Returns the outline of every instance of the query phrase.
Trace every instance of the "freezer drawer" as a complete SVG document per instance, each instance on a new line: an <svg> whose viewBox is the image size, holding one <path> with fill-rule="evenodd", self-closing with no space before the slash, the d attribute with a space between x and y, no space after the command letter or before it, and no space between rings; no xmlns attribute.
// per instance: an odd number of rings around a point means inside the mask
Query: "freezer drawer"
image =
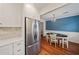
<svg viewBox="0 0 79 59"><path fill-rule="evenodd" d="M39 42L38 42L34 44L26 47L26 51L27 55L35 55L39 53L40 51L40 46Z"/></svg>

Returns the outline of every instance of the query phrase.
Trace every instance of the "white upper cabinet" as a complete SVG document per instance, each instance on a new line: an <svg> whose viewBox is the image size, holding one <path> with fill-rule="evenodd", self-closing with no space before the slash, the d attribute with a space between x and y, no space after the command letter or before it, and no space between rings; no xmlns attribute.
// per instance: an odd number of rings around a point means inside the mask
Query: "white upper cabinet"
<svg viewBox="0 0 79 59"><path fill-rule="evenodd" d="M76 15L79 15L79 7L78 9L79 5L79 4L66 4L66 5L52 12L51 14L55 14L56 18L61 18L68 17Z"/></svg>
<svg viewBox="0 0 79 59"><path fill-rule="evenodd" d="M11 3L4 3L6 4L2 3L0 5L0 27L21 27L22 26L23 12L23 4L17 3L19 4L13 3L9 4Z"/></svg>
<svg viewBox="0 0 79 59"><path fill-rule="evenodd" d="M74 16L75 15L79 15L79 7L78 9L79 5L79 4L74 4L70 3L72 4L67 4L63 6L59 7L52 11L42 16L44 19L49 20L51 18L53 20L52 18L54 17L53 14L54 14L56 19L67 17Z"/></svg>

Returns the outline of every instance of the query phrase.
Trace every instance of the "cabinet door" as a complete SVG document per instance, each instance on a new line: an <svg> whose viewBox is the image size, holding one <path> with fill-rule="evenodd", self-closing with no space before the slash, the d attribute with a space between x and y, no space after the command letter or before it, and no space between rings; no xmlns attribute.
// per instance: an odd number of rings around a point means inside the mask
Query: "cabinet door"
<svg viewBox="0 0 79 59"><path fill-rule="evenodd" d="M24 41L22 40L20 41L18 41L14 43L14 55L24 55L25 54L24 51Z"/></svg>
<svg viewBox="0 0 79 59"><path fill-rule="evenodd" d="M15 3L11 4L6 3L4 4L0 4L0 27L21 27L22 25L22 4L13 4Z"/></svg>
<svg viewBox="0 0 79 59"><path fill-rule="evenodd" d="M12 55L13 53L13 47L12 49L13 45L11 44L7 44L9 45L1 46L0 47L0 55Z"/></svg>

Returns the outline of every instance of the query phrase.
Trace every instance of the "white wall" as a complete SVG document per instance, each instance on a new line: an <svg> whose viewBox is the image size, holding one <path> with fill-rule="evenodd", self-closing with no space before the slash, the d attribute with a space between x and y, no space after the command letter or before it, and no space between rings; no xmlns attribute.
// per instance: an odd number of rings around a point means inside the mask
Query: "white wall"
<svg viewBox="0 0 79 59"><path fill-rule="evenodd" d="M29 17L34 19L38 19L39 21L40 17L39 12L37 10L34 5L35 4L29 3L30 4L27 3L25 4L24 5L24 17Z"/></svg>

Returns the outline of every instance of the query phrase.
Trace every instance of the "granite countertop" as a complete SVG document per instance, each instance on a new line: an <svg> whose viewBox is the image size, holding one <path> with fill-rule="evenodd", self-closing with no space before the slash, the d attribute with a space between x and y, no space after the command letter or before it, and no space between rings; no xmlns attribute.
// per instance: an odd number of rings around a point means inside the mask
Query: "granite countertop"
<svg viewBox="0 0 79 59"><path fill-rule="evenodd" d="M12 38L13 37L22 36L22 31L20 29L16 30L17 29L12 29L8 28L10 29L4 29L6 30L2 29L2 31L0 28L0 40L5 39Z"/></svg>
<svg viewBox="0 0 79 59"><path fill-rule="evenodd" d="M0 46L4 46L3 45L12 43L19 40L23 40L22 37L22 30L20 29L16 30L16 28L10 29L12 28L6 28L8 29L4 28L0 28ZM4 29L5 29L5 30L4 31Z"/></svg>
<svg viewBox="0 0 79 59"><path fill-rule="evenodd" d="M0 40L0 47L6 45L13 43L18 41L23 40L22 37L16 37L12 38L9 38L5 40Z"/></svg>

